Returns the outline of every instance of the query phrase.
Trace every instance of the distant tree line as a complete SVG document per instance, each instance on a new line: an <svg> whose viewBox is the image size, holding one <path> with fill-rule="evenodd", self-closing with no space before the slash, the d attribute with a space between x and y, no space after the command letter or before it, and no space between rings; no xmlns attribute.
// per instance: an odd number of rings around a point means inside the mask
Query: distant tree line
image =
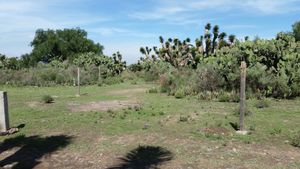
<svg viewBox="0 0 300 169"><path fill-rule="evenodd" d="M87 38L87 33L85 30L78 28L72 29L54 30L50 29L46 30L40 29L37 30L34 38L30 44L33 48L31 52L23 55L19 58L15 57L8 57L0 53L0 74L2 78L0 77L3 83L22 84L28 85L29 84L35 85L44 82L43 84L48 84L48 82L62 84L66 83L71 84L76 76L74 67L80 67L83 73L82 78L86 81L81 83L86 84L96 83L106 78L119 75L126 69L126 62L124 61L120 52L116 52L111 56L107 56L103 54L104 47L100 44L93 41ZM67 80L62 80L63 75ZM48 72L48 77L46 73L39 73L42 72Z"/></svg>

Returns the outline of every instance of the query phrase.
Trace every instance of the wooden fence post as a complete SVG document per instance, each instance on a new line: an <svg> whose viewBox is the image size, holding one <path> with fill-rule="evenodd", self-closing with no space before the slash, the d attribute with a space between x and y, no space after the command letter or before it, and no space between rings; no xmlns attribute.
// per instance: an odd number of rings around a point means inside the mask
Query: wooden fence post
<svg viewBox="0 0 300 169"><path fill-rule="evenodd" d="M246 68L247 66L245 61L242 61L241 64L241 71L240 88L240 110L239 125L240 125L239 129L240 131L244 131L244 121L246 105L246 94L245 96L246 88Z"/></svg>
<svg viewBox="0 0 300 169"><path fill-rule="evenodd" d="M9 122L8 109L8 105L7 92L1 91L0 92L0 131L2 132L6 132L9 128Z"/></svg>

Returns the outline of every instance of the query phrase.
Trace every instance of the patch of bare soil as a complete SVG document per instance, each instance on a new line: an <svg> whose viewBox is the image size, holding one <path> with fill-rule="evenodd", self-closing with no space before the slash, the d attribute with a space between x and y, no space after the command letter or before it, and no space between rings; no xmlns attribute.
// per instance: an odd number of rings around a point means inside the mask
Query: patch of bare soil
<svg viewBox="0 0 300 169"><path fill-rule="evenodd" d="M227 129L222 127L216 127L212 128L205 128L201 131L206 134L219 135L229 135L230 133L231 132Z"/></svg>
<svg viewBox="0 0 300 169"><path fill-rule="evenodd" d="M31 108L33 108L38 107L42 105L43 104L37 101L33 101L31 102L27 102L26 104Z"/></svg>
<svg viewBox="0 0 300 169"><path fill-rule="evenodd" d="M83 104L77 104L71 103L69 104L69 108L71 112L80 112L97 111L103 111L119 109L124 108L136 106L138 106L141 104L136 101L120 100L113 100L111 101L106 101L94 102Z"/></svg>
<svg viewBox="0 0 300 169"><path fill-rule="evenodd" d="M189 138L179 138L159 133L149 133L129 134L92 138L96 136L81 133L74 138L85 136L89 138L93 148L87 152L74 151L60 146L68 139L59 137L51 137L47 139L39 138L36 139L31 137L27 138L30 144L22 143L21 147L9 148L13 147L11 143L7 144L2 143L0 147L0 166L6 168L21 168L27 166L34 169L61 168L101 168L105 169L140 168L184 169L189 168L193 169L204 168L243 168L247 169L258 168L298 168L300 156L299 150L290 146L277 147L258 144L246 144L239 142L229 141L225 145L220 142L200 140L196 140ZM115 148L105 148L103 141L110 141ZM31 144L32 141L40 144Z"/></svg>
<svg viewBox="0 0 300 169"><path fill-rule="evenodd" d="M40 102L36 101L32 101L30 102L26 102L26 105L31 108L42 108L40 107L44 108L43 107L51 106L53 102L47 104Z"/></svg>
<svg viewBox="0 0 300 169"><path fill-rule="evenodd" d="M106 94L111 95L124 95L128 97L134 97L136 94L141 93L145 93L147 90L147 88L135 88L131 89L126 89L118 90L110 91Z"/></svg>

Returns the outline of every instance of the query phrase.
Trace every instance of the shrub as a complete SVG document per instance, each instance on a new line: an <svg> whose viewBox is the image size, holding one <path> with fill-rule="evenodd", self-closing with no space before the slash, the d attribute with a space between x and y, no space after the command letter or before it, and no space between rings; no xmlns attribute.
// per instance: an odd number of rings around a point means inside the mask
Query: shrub
<svg viewBox="0 0 300 169"><path fill-rule="evenodd" d="M53 97L52 97L49 95L45 95L42 97L42 101L47 104L52 103L54 101Z"/></svg>
<svg viewBox="0 0 300 169"><path fill-rule="evenodd" d="M124 82L124 81L121 76L115 76L113 77L108 77L105 79L103 79L103 84L111 85L116 84L118 84Z"/></svg>
<svg viewBox="0 0 300 169"><path fill-rule="evenodd" d="M148 90L150 91L147 92L152 93L158 93L158 92L157 88L154 87Z"/></svg>
<svg viewBox="0 0 300 169"><path fill-rule="evenodd" d="M266 108L270 106L270 104L269 100L265 99L261 99L263 100L259 100L255 103L255 107L258 108Z"/></svg>
<svg viewBox="0 0 300 169"><path fill-rule="evenodd" d="M160 110L159 115L163 116L164 114L165 116L165 112L161 111Z"/></svg>
<svg viewBox="0 0 300 169"><path fill-rule="evenodd" d="M180 122L187 122L189 117L187 116L180 116L179 121Z"/></svg>
<svg viewBox="0 0 300 169"><path fill-rule="evenodd" d="M168 75L166 74L164 74L160 76L160 81L159 79L160 87L160 92L163 93L168 93L172 90L170 89L171 81L169 79Z"/></svg>
<svg viewBox="0 0 300 169"><path fill-rule="evenodd" d="M199 93L205 91L216 91L222 84L222 77L220 77L219 73L215 70L213 66L209 64L205 65L200 65L196 72L196 76L195 78L196 80L194 86L195 86L195 90Z"/></svg>
<svg viewBox="0 0 300 169"><path fill-rule="evenodd" d="M278 128L273 128L270 132L271 135L278 135L282 133L282 129L277 127Z"/></svg>
<svg viewBox="0 0 300 169"><path fill-rule="evenodd" d="M291 144L292 146L300 148L300 131L297 132L292 136L290 140L291 140Z"/></svg>
<svg viewBox="0 0 300 169"><path fill-rule="evenodd" d="M221 94L220 94L218 99L220 103L221 102L230 102L231 100L230 95L227 93L223 93Z"/></svg>
<svg viewBox="0 0 300 169"><path fill-rule="evenodd" d="M182 89L178 89L175 93L175 95L174 93L175 98L180 99L185 97L185 91Z"/></svg>
<svg viewBox="0 0 300 169"><path fill-rule="evenodd" d="M136 105L132 108L136 111L138 111L142 110L142 106L138 105Z"/></svg>

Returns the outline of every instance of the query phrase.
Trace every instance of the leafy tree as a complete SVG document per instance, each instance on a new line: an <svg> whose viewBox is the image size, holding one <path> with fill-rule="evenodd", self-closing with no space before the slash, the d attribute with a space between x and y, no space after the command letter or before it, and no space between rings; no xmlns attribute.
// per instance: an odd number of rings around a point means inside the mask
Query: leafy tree
<svg viewBox="0 0 300 169"><path fill-rule="evenodd" d="M236 36L232 34L228 36L228 39L231 45L233 45L235 41L236 37Z"/></svg>
<svg viewBox="0 0 300 169"><path fill-rule="evenodd" d="M3 69L5 66L5 62L6 56L2 54L0 54L0 69Z"/></svg>
<svg viewBox="0 0 300 169"><path fill-rule="evenodd" d="M294 23L292 27L293 29L293 33L296 40L296 41L300 41L300 21L298 21Z"/></svg>
<svg viewBox="0 0 300 169"><path fill-rule="evenodd" d="M40 61L47 63L51 62L53 60L59 60L61 61L68 60L72 61L77 54L82 53L92 52L98 54L102 54L103 47L99 43L95 44L91 39L87 39L87 32L79 28L75 29L54 30L48 29L49 30L38 29L32 42L30 43L33 48L32 52L30 56L30 59L26 58L30 63L30 65L34 65Z"/></svg>
<svg viewBox="0 0 300 169"><path fill-rule="evenodd" d="M9 69L16 70L20 69L20 62L18 58L16 57L6 57L5 55L1 54L0 55L0 69Z"/></svg>

